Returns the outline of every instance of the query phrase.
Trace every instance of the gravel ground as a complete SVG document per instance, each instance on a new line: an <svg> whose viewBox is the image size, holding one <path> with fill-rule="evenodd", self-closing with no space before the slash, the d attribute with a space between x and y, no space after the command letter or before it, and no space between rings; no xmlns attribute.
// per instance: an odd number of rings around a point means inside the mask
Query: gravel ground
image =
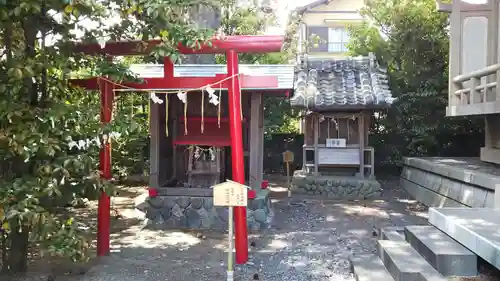
<svg viewBox="0 0 500 281"><path fill-rule="evenodd" d="M408 201L402 192L392 188L385 195L386 199L377 201L345 202L317 200L309 198L296 198L289 200L280 196L273 204L275 214L273 227L265 233L250 236L250 260L247 264L236 266L235 280L292 281L296 280L327 281L335 281L354 280L350 271L348 256L352 254L375 252L375 241L374 230L382 226L391 225L424 224L426 211L414 202ZM143 230L140 224L136 224L112 236L113 252L111 256L99 260L86 274L78 276L59 276L49 281L175 281L188 280L219 281L225 278L226 253L227 240L224 234L207 232L157 231ZM46 276L37 274L33 277L23 278L23 281L47 280ZM121 211L129 217L134 215L131 209Z"/></svg>
<svg viewBox="0 0 500 281"><path fill-rule="evenodd" d="M347 259L350 254L374 252L376 238L372 234L375 225L391 224L391 211L384 209L383 204L367 203L366 207L362 204L328 203L311 200L304 200L300 202L275 202L275 227L266 234L250 237L251 246L250 263L236 268L237 280L250 280L254 279L274 281L283 280L333 280L337 281L352 280L349 263ZM116 252L97 266L93 268L79 280L90 281L115 281L204 280L222 280L225 276L226 252L226 239L222 235L213 233L190 233L170 231L164 232L142 230L137 226L121 234L114 242Z"/></svg>

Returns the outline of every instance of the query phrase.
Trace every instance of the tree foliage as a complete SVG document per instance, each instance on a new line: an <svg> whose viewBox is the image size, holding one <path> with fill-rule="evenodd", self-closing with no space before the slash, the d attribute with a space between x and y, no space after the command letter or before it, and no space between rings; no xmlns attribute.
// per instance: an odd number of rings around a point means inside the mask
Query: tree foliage
<svg viewBox="0 0 500 281"><path fill-rule="evenodd" d="M275 23L276 19L275 14L268 14L264 13L255 7L241 8L237 8L233 6L229 6L223 16L222 25L222 30L225 35L260 35L264 33L267 26ZM287 98L282 97L264 96L264 110L265 134L268 136L273 133L287 133L296 132L298 129L299 112L292 110ZM241 64L284 64L290 61L294 54L293 50L286 49L284 52L277 53L255 54L241 54L239 58ZM222 55L217 57L217 63L225 63L225 57Z"/></svg>
<svg viewBox="0 0 500 281"><path fill-rule="evenodd" d="M130 138L144 128L147 99L117 98L127 105L116 112L127 117L142 116L138 119L116 117L111 124L103 127L99 122L99 99L97 93L87 92L71 86L68 79L75 73L110 77L118 82L133 78L120 60L110 61L102 57L92 58L71 52L75 41L103 43L107 40L147 39L161 39L162 43L151 54L157 57L169 56L176 60L178 56L175 46L180 42L194 48L211 36L211 31L197 28L186 14L197 5L216 6L220 1L200 0L0 0L0 67L1 71L0 80L0 156L3 160L1 164L0 212L1 232L6 242L3 253L3 270L13 272L24 271L27 265L26 258L29 245L41 245L46 252L58 256L68 256L75 260L85 259L89 243L82 238L78 222L63 213L64 208L84 198L95 199L101 191L112 192L110 184L100 178L98 167L98 151L104 135Z"/></svg>
<svg viewBox="0 0 500 281"><path fill-rule="evenodd" d="M351 29L351 40L349 48L352 55L367 55L370 51L376 55L380 64L388 69L388 77L393 95L398 99L388 111L376 115L376 126L372 129L371 140L379 156L384 156L380 160L387 163L396 163L404 156L464 156L464 138L476 141L482 137L482 120L468 120L461 118L446 118L448 78L448 51L449 47L448 26L448 15L437 12L434 0L370 0L360 13L366 18L362 26ZM476 154L480 143L475 144L469 153Z"/></svg>

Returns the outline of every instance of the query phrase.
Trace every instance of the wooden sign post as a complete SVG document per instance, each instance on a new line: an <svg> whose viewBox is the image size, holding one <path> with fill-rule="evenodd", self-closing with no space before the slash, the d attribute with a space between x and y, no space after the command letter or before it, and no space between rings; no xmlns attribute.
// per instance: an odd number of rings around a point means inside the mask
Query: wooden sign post
<svg viewBox="0 0 500 281"><path fill-rule="evenodd" d="M287 178L288 192L288 197L290 197L291 196L290 191L290 181L291 183L290 174L290 166L294 161L294 154L292 151L286 150L288 151L283 152L283 163L285 163L286 174Z"/></svg>
<svg viewBox="0 0 500 281"><path fill-rule="evenodd" d="M239 206L246 207L248 200L248 190L250 187L233 181L227 180L227 181L213 186L213 198L214 206L221 206L228 207L228 253L227 276L227 281L234 281L233 258L233 247L234 249L233 238L234 225L233 216L233 207Z"/></svg>

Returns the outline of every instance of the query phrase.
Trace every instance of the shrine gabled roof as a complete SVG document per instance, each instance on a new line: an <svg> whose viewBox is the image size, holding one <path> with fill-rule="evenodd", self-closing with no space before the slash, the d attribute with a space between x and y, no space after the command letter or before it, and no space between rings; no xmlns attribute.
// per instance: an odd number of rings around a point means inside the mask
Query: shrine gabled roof
<svg viewBox="0 0 500 281"><path fill-rule="evenodd" d="M350 57L342 59L324 58L308 58L304 60L301 66L297 68L294 89L294 95L290 101L292 106L302 108L306 108L312 111L328 111L354 109L383 108L390 106L394 99L389 88L386 71L378 66L374 57Z"/></svg>
<svg viewBox="0 0 500 281"><path fill-rule="evenodd" d="M254 76L276 76L278 80L278 86L274 89L292 90L294 82L294 65L257 65L239 64L239 72L242 74ZM188 64L184 65L174 65L174 77L214 77L219 74L227 74L227 70L226 65L206 64ZM132 64L129 69L140 78L159 78L164 77L164 68L163 64ZM263 89L270 90L269 88L254 88L257 89ZM250 90L248 87L244 89Z"/></svg>

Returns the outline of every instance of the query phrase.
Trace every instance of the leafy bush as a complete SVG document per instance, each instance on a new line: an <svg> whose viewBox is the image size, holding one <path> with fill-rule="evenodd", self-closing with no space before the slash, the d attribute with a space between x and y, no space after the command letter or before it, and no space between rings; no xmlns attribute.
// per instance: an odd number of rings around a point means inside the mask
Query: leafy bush
<svg viewBox="0 0 500 281"><path fill-rule="evenodd" d="M377 113L373 118L370 139L370 144L376 148L377 163L397 165L403 156L476 156L483 141L483 119L445 118L448 99L448 52L449 48L448 27L448 15L437 12L434 0L401 1L397 0L370 0L360 13L366 18L362 25L352 27L349 48L352 55L366 55L373 51L382 66L387 67L390 85L392 91L397 100L388 111Z"/></svg>
<svg viewBox="0 0 500 281"><path fill-rule="evenodd" d="M139 171L144 169L143 158L147 138L144 130L147 126L147 109L131 115L117 108L114 121L105 127L100 125L99 98L98 93L86 92L69 84L69 79L72 74L96 76L105 76L119 83L133 78L126 70L126 66L117 60L111 62L105 57L90 57L72 53L75 41L104 43L109 40L113 41L135 39L160 39L161 43L152 51L151 56L157 59L167 56L178 58L177 44L181 43L189 47L195 47L211 36L211 31L197 28L186 14L199 5L215 7L220 1L204 0L135 1L93 0L82 1L60 0L45 1L33 0L0 1L0 145L0 210L1 234L4 239L2 271L18 272L26 270L28 249L32 246L39 247L49 254L69 257L74 260L87 258L86 251L89 245L81 234L89 230L80 229L80 224L68 215L66 208L81 199L96 199L101 192L113 193L112 186L100 177L98 152L104 135L113 137L116 142L115 151L128 151L115 158L125 174L135 171L126 169L133 167ZM147 96L138 104L133 103L127 108L144 107L148 100ZM128 101L120 101L116 107L124 106Z"/></svg>

